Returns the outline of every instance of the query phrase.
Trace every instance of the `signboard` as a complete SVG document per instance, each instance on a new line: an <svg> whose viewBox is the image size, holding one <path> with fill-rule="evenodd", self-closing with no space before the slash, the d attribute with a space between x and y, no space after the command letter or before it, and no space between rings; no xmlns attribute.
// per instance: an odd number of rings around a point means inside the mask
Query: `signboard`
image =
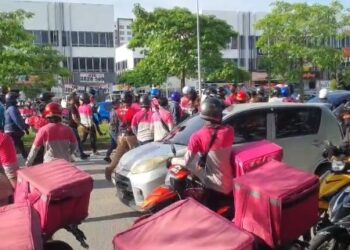
<svg viewBox="0 0 350 250"><path fill-rule="evenodd" d="M80 73L79 75L81 84L82 83L105 83L105 75L102 73Z"/></svg>
<svg viewBox="0 0 350 250"><path fill-rule="evenodd" d="M350 56L350 48L345 48L343 51L343 56L347 58L349 58Z"/></svg>

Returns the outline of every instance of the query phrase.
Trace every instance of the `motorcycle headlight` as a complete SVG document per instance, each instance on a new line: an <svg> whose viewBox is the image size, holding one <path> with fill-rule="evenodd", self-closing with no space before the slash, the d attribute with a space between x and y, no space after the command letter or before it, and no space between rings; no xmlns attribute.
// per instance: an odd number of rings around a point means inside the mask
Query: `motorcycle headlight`
<svg viewBox="0 0 350 250"><path fill-rule="evenodd" d="M340 171L344 170L345 166L344 162L342 161L333 160L332 163L332 170L335 171Z"/></svg>
<svg viewBox="0 0 350 250"><path fill-rule="evenodd" d="M140 163L139 162L134 164L131 168L131 170L130 170L132 174L138 174L152 171L153 170L162 166L165 166L168 158L168 156L159 156Z"/></svg>

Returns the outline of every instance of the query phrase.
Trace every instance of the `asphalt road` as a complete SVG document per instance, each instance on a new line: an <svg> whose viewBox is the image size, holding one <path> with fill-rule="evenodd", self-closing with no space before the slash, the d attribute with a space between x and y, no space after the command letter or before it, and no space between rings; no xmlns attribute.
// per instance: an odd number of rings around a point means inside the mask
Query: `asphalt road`
<svg viewBox="0 0 350 250"><path fill-rule="evenodd" d="M113 246L112 242L113 238L117 233L129 228L130 228L136 218L141 215L119 202L115 194L116 192L115 187L104 179L104 169L107 165L103 160L103 154L100 156L94 156L90 159L86 161L77 161L76 164L78 166L83 170L89 173L94 178L94 188L90 198L89 217L78 227L83 230L87 238L87 242L89 245L91 250L113 250ZM75 239L73 235L64 230L60 230L52 237L55 239L64 241L71 245L74 250L79 250L83 249Z"/></svg>

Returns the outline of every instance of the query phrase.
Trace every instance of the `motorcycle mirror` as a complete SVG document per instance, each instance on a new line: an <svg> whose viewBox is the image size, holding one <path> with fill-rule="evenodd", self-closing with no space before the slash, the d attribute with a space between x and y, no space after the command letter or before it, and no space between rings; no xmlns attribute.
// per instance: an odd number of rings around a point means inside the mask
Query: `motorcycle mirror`
<svg viewBox="0 0 350 250"><path fill-rule="evenodd" d="M176 156L176 149L174 145L174 144L171 143L171 150L174 156Z"/></svg>

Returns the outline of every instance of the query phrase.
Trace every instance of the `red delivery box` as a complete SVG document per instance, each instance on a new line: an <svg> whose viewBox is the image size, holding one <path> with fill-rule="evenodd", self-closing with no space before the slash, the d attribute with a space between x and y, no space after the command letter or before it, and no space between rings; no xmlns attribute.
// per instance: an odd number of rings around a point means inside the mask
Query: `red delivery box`
<svg viewBox="0 0 350 250"><path fill-rule="evenodd" d="M35 210L26 202L22 203L14 204L0 207L0 250L43 250L43 245L41 232L40 225L40 220L39 216Z"/></svg>
<svg viewBox="0 0 350 250"><path fill-rule="evenodd" d="M210 210L191 198L185 200L179 201L153 215L150 217L137 223L130 229L116 235L113 241L115 249L124 250L176 250L180 249L203 250L252 250L254 238L248 233L236 227L233 223Z"/></svg>
<svg viewBox="0 0 350 250"><path fill-rule="evenodd" d="M256 170L238 178L234 179L235 199L235 225L256 235L272 248L291 242L307 232L318 220L318 199L319 183L318 178L314 175L289 166L284 163L276 161L270 161Z"/></svg>
<svg viewBox="0 0 350 250"><path fill-rule="evenodd" d="M41 220L41 226L44 234L51 235L64 226L72 224L78 224L88 216L88 211L90 195L93 187L93 181L90 175L74 166L74 165L64 160L56 160L51 162L38 165L34 167L22 169L18 173L17 185L15 195L15 202L20 202L28 200L39 213Z"/></svg>
<svg viewBox="0 0 350 250"><path fill-rule="evenodd" d="M259 167L269 161L273 160L281 161L283 157L283 148L278 145L271 142L267 140L263 140L258 142L252 143L245 145L236 147L232 153L232 161L235 171L236 177L243 175Z"/></svg>

